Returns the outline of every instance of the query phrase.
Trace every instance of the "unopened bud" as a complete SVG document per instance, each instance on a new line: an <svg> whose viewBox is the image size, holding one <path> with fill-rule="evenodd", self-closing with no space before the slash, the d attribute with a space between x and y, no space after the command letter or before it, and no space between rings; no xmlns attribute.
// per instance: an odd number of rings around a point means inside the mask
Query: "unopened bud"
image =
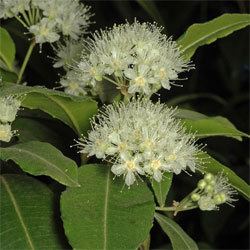
<svg viewBox="0 0 250 250"><path fill-rule="evenodd" d="M214 178L213 174L209 173L208 173L204 176L204 180L208 183L209 183L214 180Z"/></svg>
<svg viewBox="0 0 250 250"><path fill-rule="evenodd" d="M214 201L217 205L225 203L227 199L226 195L223 193L218 193L220 194L216 194L213 199Z"/></svg>
<svg viewBox="0 0 250 250"><path fill-rule="evenodd" d="M195 193L191 195L191 199L194 201L198 201L200 199L200 195L196 193Z"/></svg>
<svg viewBox="0 0 250 250"><path fill-rule="evenodd" d="M198 183L198 185L197 185L199 189L203 190L206 186L207 184L204 180L200 180Z"/></svg>
<svg viewBox="0 0 250 250"><path fill-rule="evenodd" d="M205 187L205 191L208 193L212 193L214 189L212 185L208 185Z"/></svg>

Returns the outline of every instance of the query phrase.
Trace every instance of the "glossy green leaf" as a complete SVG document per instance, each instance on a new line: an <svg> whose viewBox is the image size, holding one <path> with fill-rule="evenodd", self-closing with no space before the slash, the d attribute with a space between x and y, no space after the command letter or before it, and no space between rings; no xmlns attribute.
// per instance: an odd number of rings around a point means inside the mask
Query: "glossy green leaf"
<svg viewBox="0 0 250 250"><path fill-rule="evenodd" d="M12 160L18 164L22 169L24 171L29 173L33 175L47 175L61 183L68 186L79 186L77 179L77 167L76 163L72 160L66 157L57 149L48 143L41 142L37 141L32 141L18 144L8 147L4 148L0 148L0 159L5 160Z"/></svg>
<svg viewBox="0 0 250 250"><path fill-rule="evenodd" d="M80 188L68 188L63 193L61 197L61 211L65 232L71 246L75 249L136 249L147 237L152 226L155 206L152 194L144 182L139 182L138 185L134 185L129 189L124 186L124 181L121 177L115 179L108 166L100 165L86 165L79 168L79 178Z"/></svg>
<svg viewBox="0 0 250 250"><path fill-rule="evenodd" d="M221 116L209 117L197 112L189 110L179 109L177 111L176 118L181 118L185 127L186 127L188 131L193 132L197 138L202 138L214 136L222 136L234 138L240 141L243 139L240 137L248 137L249 139L249 135L245 133L240 131L227 119Z"/></svg>
<svg viewBox="0 0 250 250"><path fill-rule="evenodd" d="M97 103L90 98L86 97L78 97L66 94L63 92L52 90L41 87L31 87L15 84L5 83L0 86L0 97L10 95L25 96L22 102L22 106L32 109L39 109L51 115L51 116L60 120L71 127L78 135L85 134L90 126L89 120L97 111Z"/></svg>
<svg viewBox="0 0 250 250"><path fill-rule="evenodd" d="M250 186L242 179L235 173L229 168L225 166L207 154L206 153L202 153L198 155L199 159L203 162L201 172L217 174L222 172L228 179L231 185L242 195L249 200L250 196Z"/></svg>
<svg viewBox="0 0 250 250"><path fill-rule="evenodd" d="M155 213L155 217L157 221L160 225L163 230L168 236L169 237L172 244L173 250L198 250L198 248L196 244L184 231L175 221L165 216L158 213Z"/></svg>
<svg viewBox="0 0 250 250"><path fill-rule="evenodd" d="M2 81L6 81L13 82L17 80L17 75L15 73L7 71L1 68L0 69L0 79L2 79Z"/></svg>
<svg viewBox="0 0 250 250"><path fill-rule="evenodd" d="M188 28L184 35L181 36L177 41L180 46L184 56L188 59L192 57L198 47L211 43L215 41L220 38L225 37L232 33L249 25L250 25L250 14L224 14L212 20L205 23L200 23L194 24Z"/></svg>
<svg viewBox="0 0 250 250"><path fill-rule="evenodd" d="M159 24L163 25L164 27L164 22L159 11L156 6L155 2L152 0L136 0L141 6L149 15L150 17Z"/></svg>
<svg viewBox="0 0 250 250"><path fill-rule="evenodd" d="M61 243L59 233L62 234L58 229L56 224L55 203L55 197L51 190L47 186L33 178L23 175L6 174L0 176L1 190L1 198L0 207L1 221L0 234L1 250L5 250L16 249L20 250L49 249L53 250L60 249L65 249L65 246Z"/></svg>
<svg viewBox="0 0 250 250"><path fill-rule="evenodd" d="M204 119L194 120L185 119L184 122L184 126L188 128L188 131L195 132L196 132L195 136L198 138L202 138L214 136L222 136L229 137L242 141L242 137L250 137L246 133L239 131L229 120L225 118L220 116L215 116L217 117L209 117Z"/></svg>
<svg viewBox="0 0 250 250"><path fill-rule="evenodd" d="M10 71L13 71L13 67L15 56L16 51L15 49L15 45L11 37L8 32L4 28L0 27L0 57L4 62Z"/></svg>
<svg viewBox="0 0 250 250"><path fill-rule="evenodd" d="M163 180L160 182L158 182L153 179L151 183L152 185L152 187L156 196L157 201L162 208L165 204L166 198L172 183L173 174L171 173L165 172L163 176Z"/></svg>
<svg viewBox="0 0 250 250"><path fill-rule="evenodd" d="M35 141L48 142L53 145L56 146L60 146L59 143L64 141L62 137L51 128L43 122L36 119L31 118L27 117L17 117L13 123L12 122L12 127L13 129L18 131L18 141L21 142Z"/></svg>

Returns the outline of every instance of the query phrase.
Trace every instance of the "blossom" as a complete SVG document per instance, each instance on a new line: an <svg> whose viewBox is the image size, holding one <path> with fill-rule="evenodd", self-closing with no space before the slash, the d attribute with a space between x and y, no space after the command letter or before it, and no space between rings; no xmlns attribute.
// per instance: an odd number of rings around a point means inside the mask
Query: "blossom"
<svg viewBox="0 0 250 250"><path fill-rule="evenodd" d="M9 124L0 124L0 141L9 142L11 139L14 133L15 132L11 131L11 125Z"/></svg>
<svg viewBox="0 0 250 250"><path fill-rule="evenodd" d="M90 8L81 3L77 0L45 0L41 1L37 0L2 0L1 5L0 18L9 18L14 17L34 35L36 43L41 44L47 42L52 43L59 40L61 36L71 37L69 38L76 40L83 34L85 33L90 23L90 17L92 16L89 11Z"/></svg>
<svg viewBox="0 0 250 250"><path fill-rule="evenodd" d="M55 62L53 66L56 68L62 67L66 70L67 70L71 69L74 64L80 61L80 59L82 52L84 48L84 44L83 39L82 39L78 41L71 39L67 39L62 42L58 42L57 41L56 46L53 46L56 56Z"/></svg>
<svg viewBox="0 0 250 250"><path fill-rule="evenodd" d="M131 186L139 175L144 175L154 179L160 183L164 172L172 172L178 174L182 171L190 170L194 172L200 165L197 155L200 151L199 146L195 145L195 140L192 134L187 133L180 123L174 117L176 111L158 102L155 104L145 99L132 100L130 103L116 103L107 106L91 121L92 125L92 130L88 133L88 137L84 137L79 140L78 144L80 148L80 152L92 156L108 161L112 164L111 170L116 176L124 175L126 185Z"/></svg>
<svg viewBox="0 0 250 250"><path fill-rule="evenodd" d="M82 82L79 80L77 75L76 72L72 71L68 71L64 77L60 80L60 84L66 89L64 91L69 94L76 95L76 96L81 95L86 95L86 91L85 90L82 86Z"/></svg>
<svg viewBox="0 0 250 250"><path fill-rule="evenodd" d="M35 37L36 43L40 43L41 44L47 42L52 43L60 39L59 33L58 35L56 31L56 27L55 23L51 22L50 19L46 18L43 18L40 22L36 24L31 26L29 29L29 31L35 35Z"/></svg>
<svg viewBox="0 0 250 250"><path fill-rule="evenodd" d="M188 61L184 60L180 50L175 42L162 33L162 28L155 24L145 23L140 23L136 20L131 24L127 23L119 25L115 25L110 29L102 30L94 34L87 44L87 50L89 53L84 54L78 66L78 69L82 76L86 86L89 86L91 81L92 88L96 88L96 83L104 78L117 85L117 88L125 90L129 94L133 95L137 93L148 96L152 95L162 87L169 90L173 81L178 80L180 73L194 68ZM98 71L98 80L95 74L91 74L90 68ZM89 67L82 67L83 64Z"/></svg>
<svg viewBox="0 0 250 250"><path fill-rule="evenodd" d="M21 104L21 101L12 97L13 96L9 96L7 97L1 97L0 100L0 123L9 123L14 121L18 110Z"/></svg>
<svg viewBox="0 0 250 250"><path fill-rule="evenodd" d="M14 134L15 134L15 131L11 131L11 124L15 119L17 113L21 104L21 101L11 96L6 96L8 97L0 97L0 141L2 141L9 142Z"/></svg>
<svg viewBox="0 0 250 250"><path fill-rule="evenodd" d="M213 174L209 173L205 175L203 179L198 182L197 189L198 189L197 193L193 193L191 197L193 201L193 202L197 202L198 207L202 210L206 210L209 211L214 210L218 210L218 206L224 203L226 203L232 206L232 202L236 201L236 199L232 197L237 193L229 183L228 178L222 173L220 173L214 176Z"/></svg>

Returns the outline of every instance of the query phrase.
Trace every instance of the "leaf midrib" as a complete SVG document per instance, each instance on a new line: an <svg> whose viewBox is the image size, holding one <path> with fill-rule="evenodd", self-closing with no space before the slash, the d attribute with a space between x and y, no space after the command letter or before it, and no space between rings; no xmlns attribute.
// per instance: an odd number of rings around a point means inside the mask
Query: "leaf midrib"
<svg viewBox="0 0 250 250"><path fill-rule="evenodd" d="M9 195L10 199L12 202L14 208L16 212L18 218L20 222L22 228L23 228L26 239L28 244L32 250L35 250L35 248L32 241L27 228L22 217L22 215L18 206L15 198L13 193L12 192L10 187L7 182L3 176L0 176L0 177L2 181L4 186L5 186L6 190Z"/></svg>
<svg viewBox="0 0 250 250"><path fill-rule="evenodd" d="M104 226L103 230L104 238L103 249L106 250L107 248L107 223L108 215L107 217L108 211L108 204L109 196L110 180L110 170L109 168L107 175L106 187L104 199Z"/></svg>
<svg viewBox="0 0 250 250"><path fill-rule="evenodd" d="M238 22L232 25L225 26L222 28L218 29L215 31L204 36L192 43L182 49L182 53L186 53L186 51L187 51L191 48L197 44L201 41L206 39L215 34L223 30L225 30L231 27L238 26L238 25L246 23L246 24L250 22L247 21L242 21Z"/></svg>
<svg viewBox="0 0 250 250"><path fill-rule="evenodd" d="M157 215L155 215L157 219L163 223L165 223L171 228L172 228L173 231L176 232L176 233L183 241L187 247L188 249L192 250L192 249L187 242L185 238L182 238L184 237L180 234L179 234L178 230L174 229L176 228L172 226L171 223L170 223L166 220L164 220L156 214Z"/></svg>
<svg viewBox="0 0 250 250"><path fill-rule="evenodd" d="M56 169L73 184L78 186L79 184L76 182L66 174L59 168L54 164L45 159L38 155L34 153L24 149L18 148L16 148L12 146L13 147L8 147L7 150L11 150L20 152L21 151L25 153L27 153L27 154L39 159L40 161L44 162L49 165L53 168Z"/></svg>
<svg viewBox="0 0 250 250"><path fill-rule="evenodd" d="M64 104L60 101L56 99L50 95L46 95L48 96L46 97L50 99L63 109L68 117L71 121L76 131L79 135L81 135L81 131L79 126L77 122L74 117Z"/></svg>

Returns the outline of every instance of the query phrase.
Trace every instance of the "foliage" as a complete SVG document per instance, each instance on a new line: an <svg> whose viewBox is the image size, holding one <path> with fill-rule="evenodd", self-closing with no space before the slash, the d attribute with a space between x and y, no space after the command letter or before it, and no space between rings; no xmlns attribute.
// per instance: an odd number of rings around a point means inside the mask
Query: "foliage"
<svg viewBox="0 0 250 250"><path fill-rule="evenodd" d="M182 102L189 104L177 109L174 118L185 131L193 135L195 141L207 142L208 146L202 148L195 158L201 166L194 175L188 178L188 185L182 190L186 180L183 174L176 176L171 172L164 172L161 182L144 175L137 178L136 184L126 187L122 177L114 177L111 166L112 159L106 157L90 157L95 154L77 156L78 137L87 136L89 130L102 125L89 120L99 111L103 113L103 102L130 101L130 96L123 90L112 88L103 81L97 96L76 96L54 89L58 85L52 76L50 84L41 84L42 81L33 81L30 72L42 72L42 68L31 69L39 64L27 63L34 60L31 55L33 48L29 50L19 71L15 61L22 61L18 53L20 42L12 38L12 30L7 21L0 29L0 78L0 98L12 97L22 101L15 122L2 123L0 109L0 125L10 125L14 128L12 141L1 143L0 151L1 169L1 215L2 225L0 229L2 249L62 249L66 248L81 249L148 249L161 234L167 235L174 250L185 249L198 249L198 245L193 239L200 238L192 232L187 234L176 222L184 213L189 214L189 210L198 208L191 199L196 192L197 175L204 174L223 175L229 183L244 199L249 200L250 188L242 174L235 168L225 167L234 165L221 157L219 149L212 150L208 147L210 140L221 141L232 138L232 144L239 145L248 139L249 135L233 124L228 117L223 117L220 112L208 116L192 109L190 94L173 98L168 102L175 105ZM207 22L191 25L177 41L186 60L194 56L194 63L199 67L199 62L196 58L196 50L203 45L208 45L250 24L249 14L224 14ZM137 6L141 11L145 10L151 18L161 24L167 23L161 10L154 1L137 1ZM213 95L204 95L211 101L215 101L224 106L225 102ZM185 197L179 202L175 201L180 195ZM195 189L188 194L189 184ZM101 163L98 158L106 158ZM49 51L43 48L42 53ZM0 138L4 132L0 130ZM159 236L155 231L160 230ZM194 93L194 100L198 97ZM178 181L183 184L178 186ZM154 94L151 99L155 99ZM207 228L203 231L208 232Z"/></svg>

